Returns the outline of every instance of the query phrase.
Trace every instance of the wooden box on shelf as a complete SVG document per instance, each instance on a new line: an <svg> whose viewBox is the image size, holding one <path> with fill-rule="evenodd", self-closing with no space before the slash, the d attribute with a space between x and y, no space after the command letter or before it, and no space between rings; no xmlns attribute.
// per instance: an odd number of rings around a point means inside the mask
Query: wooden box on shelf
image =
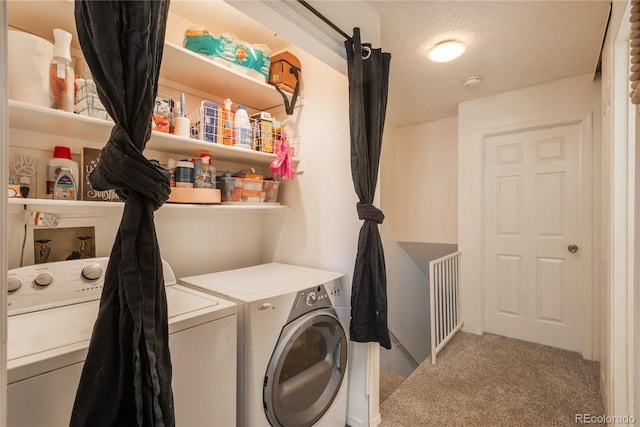
<svg viewBox="0 0 640 427"><path fill-rule="evenodd" d="M204 204L221 204L221 193L219 189L196 188L191 188L171 187L171 191L168 202L173 203Z"/></svg>

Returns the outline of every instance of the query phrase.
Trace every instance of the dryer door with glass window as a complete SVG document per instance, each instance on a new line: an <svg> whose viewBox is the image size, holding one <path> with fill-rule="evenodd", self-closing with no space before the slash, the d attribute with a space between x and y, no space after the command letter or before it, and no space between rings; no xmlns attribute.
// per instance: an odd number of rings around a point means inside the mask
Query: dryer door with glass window
<svg viewBox="0 0 640 427"><path fill-rule="evenodd" d="M347 366L347 337L334 309L320 309L308 313L294 320L284 327L266 371L263 393L266 416L273 426L310 426L316 423L331 406L342 384Z"/></svg>

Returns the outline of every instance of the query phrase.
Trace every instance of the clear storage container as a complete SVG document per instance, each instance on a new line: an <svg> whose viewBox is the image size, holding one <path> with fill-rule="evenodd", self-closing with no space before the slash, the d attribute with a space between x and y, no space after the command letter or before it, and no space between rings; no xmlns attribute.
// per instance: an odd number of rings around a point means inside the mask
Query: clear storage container
<svg viewBox="0 0 640 427"><path fill-rule="evenodd" d="M236 203L245 204L278 203L277 199L280 182L276 180L262 180L245 178L229 177L223 177L222 199L223 203L230 204Z"/></svg>

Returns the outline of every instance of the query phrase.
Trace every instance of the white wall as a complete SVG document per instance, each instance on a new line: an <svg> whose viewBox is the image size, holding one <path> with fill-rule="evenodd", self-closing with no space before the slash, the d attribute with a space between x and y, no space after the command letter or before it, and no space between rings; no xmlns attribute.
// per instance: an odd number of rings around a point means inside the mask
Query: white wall
<svg viewBox="0 0 640 427"><path fill-rule="evenodd" d="M2 183L8 182L8 165L7 161L8 147L8 139L7 130L8 126L7 103L8 95L7 72L7 62L3 60L0 66L0 160L0 179ZM0 425L6 425L6 388L7 380L6 373L7 351L7 296L3 289L0 294ZM0 7L0 58L7 58L7 39L6 2L3 1ZM4 235L7 228L7 189L4 184L0 188L0 229ZM0 277L7 278L8 260L8 243L6 238L1 238L0 243Z"/></svg>
<svg viewBox="0 0 640 427"><path fill-rule="evenodd" d="M504 128L537 120L580 112L593 111L593 182L599 182L599 169L600 101L600 81L593 81L593 75L583 75L459 104L458 129L458 177L459 181L458 208L458 234L459 248L462 252L461 269L461 313L466 331L479 334L483 332L482 255L482 198L483 166L482 135L492 129ZM593 200L593 253L599 253L599 187L594 185ZM593 357L597 358L598 329L594 327L593 335ZM598 263L592 262L594 282L599 273ZM598 318L598 306L593 314L594 326Z"/></svg>
<svg viewBox="0 0 640 427"><path fill-rule="evenodd" d="M388 297L388 322L389 328L416 361L422 361L430 352L430 335L424 331L429 331L428 279L397 242L398 194L396 190L398 180L403 179L397 168L398 145L400 141L398 129L387 124L382 149L380 175L381 207L386 217L381 229L387 267ZM396 345L391 350L381 349L381 367L386 370L407 377L416 366L401 351Z"/></svg>
<svg viewBox="0 0 640 427"><path fill-rule="evenodd" d="M304 66L304 106L296 110L296 120L303 142L300 147L304 173L282 186L281 201L294 208L289 215L275 254L275 260L336 270L351 274L354 266L358 231L361 224L357 217L356 208L357 199L351 178L348 112L348 91L347 78L298 48L292 45L288 50L295 54Z"/></svg>
<svg viewBox="0 0 640 427"><path fill-rule="evenodd" d="M632 383L633 391L632 395L633 401L631 413L637 418L640 414L640 237L640 197L635 197L634 216L634 230L635 238L633 250L634 250L634 264L632 278L632 299L633 303L631 311L631 336L630 340L634 344L630 347L631 351L631 357L629 363L631 369L630 376L633 378ZM635 189L640 188L640 150L635 150ZM640 132L640 120L636 120L636 139ZM637 105L634 109L636 118L640 114L640 110Z"/></svg>
<svg viewBox="0 0 640 427"><path fill-rule="evenodd" d="M387 265L389 309L389 328L416 362L421 363L430 353L430 335L428 265L429 261L454 250L457 237L457 117L452 117L436 121L386 130L382 156L381 176L382 206L386 216L382 229ZM381 365L384 369L407 377L415 367L414 363L401 352L397 345L390 351L382 350Z"/></svg>
<svg viewBox="0 0 640 427"><path fill-rule="evenodd" d="M613 3L611 19L603 51L603 90L602 97L603 125L602 176L601 185L603 197L602 211L601 287L600 291L602 308L601 359L601 388L606 414L626 414L638 416L636 405L640 378L637 362L640 335L637 331L638 307L636 265L638 242L636 233L637 221L635 209L637 201L635 186L638 160L636 146L637 110L629 104L629 68L628 39L630 32L629 15L629 1Z"/></svg>
<svg viewBox="0 0 640 427"><path fill-rule="evenodd" d="M631 332L631 342L634 344L631 346L631 358L629 364L631 368L630 376L633 378L632 383L633 390L632 397L633 400L631 412L637 418L640 414L640 237L640 197L635 197L634 216L634 228L635 240L633 249L634 253L632 283L633 296L632 298L633 304L631 312L632 323ZM640 188L640 150L635 150L635 189ZM636 139L640 132L640 120L636 120ZM640 113L640 110L637 106L633 109L637 118Z"/></svg>
<svg viewBox="0 0 640 427"><path fill-rule="evenodd" d="M397 176L395 189L397 202L396 235L398 241L441 243L457 243L457 219L458 143L458 117L452 117L431 122L398 128L396 147L396 170Z"/></svg>

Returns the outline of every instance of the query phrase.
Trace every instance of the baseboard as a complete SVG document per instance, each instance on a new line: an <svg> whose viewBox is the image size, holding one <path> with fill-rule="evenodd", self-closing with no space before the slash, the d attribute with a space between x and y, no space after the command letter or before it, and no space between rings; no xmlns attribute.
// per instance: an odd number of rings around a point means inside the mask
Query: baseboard
<svg viewBox="0 0 640 427"><path fill-rule="evenodd" d="M368 425L361 420L357 418L347 415L347 426L352 427L376 427L380 425L381 423L381 417L380 413L378 413L371 423L372 424Z"/></svg>
<svg viewBox="0 0 640 427"><path fill-rule="evenodd" d="M381 417L380 413L378 413L371 423L371 427L376 427L380 425L381 423Z"/></svg>
<svg viewBox="0 0 640 427"><path fill-rule="evenodd" d="M613 413L610 410L609 394L609 390L608 383L605 378L602 371L603 368L601 364L601 371L599 376L600 382L600 392L603 403L604 409L604 413L607 414Z"/></svg>
<svg viewBox="0 0 640 427"><path fill-rule="evenodd" d="M347 426L352 427L367 427L363 421L357 418L347 415Z"/></svg>

